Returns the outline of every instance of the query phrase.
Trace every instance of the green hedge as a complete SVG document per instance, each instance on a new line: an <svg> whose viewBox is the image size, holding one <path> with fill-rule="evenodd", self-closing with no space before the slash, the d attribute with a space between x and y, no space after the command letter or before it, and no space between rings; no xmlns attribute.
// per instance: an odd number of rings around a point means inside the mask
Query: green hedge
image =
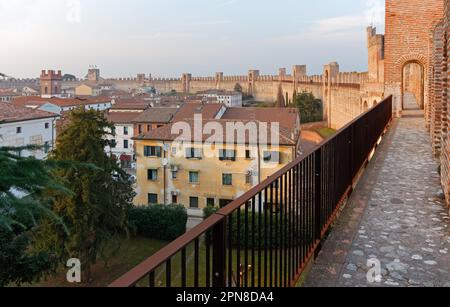
<svg viewBox="0 0 450 307"><path fill-rule="evenodd" d="M270 213L267 211L267 247L277 249L275 248L288 247L291 245L291 239L294 243L302 240L297 237L301 234L299 233L294 234L291 230L297 225L290 225L289 218L281 217L280 214L273 213L272 218L272 233L270 233ZM248 237L247 244L248 248L258 248L260 244L263 249L266 240L265 227L265 218L264 213L255 213L255 227L253 230L253 216L251 212L248 213ZM245 247L245 213L241 210L240 221L240 230L238 233L238 225L237 218L238 216L235 212L232 216L232 243L234 247ZM304 243L307 244L315 241L311 233L310 237L306 237L306 233L311 232L305 230L309 227L307 223L306 225L299 226L304 229ZM204 215L205 219L217 212L217 208L208 207L204 209ZM253 232L255 235L255 247L252 243L253 237L252 238ZM211 235L207 233L207 241L210 241ZM227 232L229 228L227 224ZM286 226L288 230L284 230ZM259 224L261 219L261 225ZM285 239L288 242L284 242ZM281 224L283 228L281 229Z"/></svg>
<svg viewBox="0 0 450 307"><path fill-rule="evenodd" d="M130 219L130 225L134 228L137 235L149 238L169 241L174 240L185 233L188 217L186 209L181 205L171 205L167 206L159 205L150 205L152 206L140 207L136 207L131 210L129 215Z"/></svg>

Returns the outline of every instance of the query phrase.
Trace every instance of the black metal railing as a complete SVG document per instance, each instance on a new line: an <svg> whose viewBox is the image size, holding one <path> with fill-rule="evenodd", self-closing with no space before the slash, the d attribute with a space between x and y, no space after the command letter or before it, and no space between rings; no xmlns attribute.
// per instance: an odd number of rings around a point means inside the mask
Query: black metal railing
<svg viewBox="0 0 450 307"><path fill-rule="evenodd" d="M239 198L210 217L198 226L173 242L113 283L112 287L148 286L153 287L287 287L296 285L307 263L311 260L335 218L340 207L352 191L357 176L365 166L392 119L392 97L390 97L354 120L311 152L300 157Z"/></svg>

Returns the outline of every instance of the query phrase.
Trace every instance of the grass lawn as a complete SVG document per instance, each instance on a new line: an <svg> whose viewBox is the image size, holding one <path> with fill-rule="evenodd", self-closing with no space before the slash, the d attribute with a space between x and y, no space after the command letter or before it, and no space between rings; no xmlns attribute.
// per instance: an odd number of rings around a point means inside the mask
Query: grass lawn
<svg viewBox="0 0 450 307"><path fill-rule="evenodd" d="M103 287L108 285L122 275L165 246L168 242L161 241L143 238L134 238L126 239L124 238L121 242L121 248L119 252L109 260L107 268L103 260L99 260L97 264L92 267L92 282L85 284L69 284L66 280L66 269L61 269L55 276L34 284L27 286L36 287Z"/></svg>
<svg viewBox="0 0 450 307"><path fill-rule="evenodd" d="M319 128L321 129L316 129L316 132L320 134L324 139L326 139L330 137L336 133L336 130L335 130L331 128Z"/></svg>

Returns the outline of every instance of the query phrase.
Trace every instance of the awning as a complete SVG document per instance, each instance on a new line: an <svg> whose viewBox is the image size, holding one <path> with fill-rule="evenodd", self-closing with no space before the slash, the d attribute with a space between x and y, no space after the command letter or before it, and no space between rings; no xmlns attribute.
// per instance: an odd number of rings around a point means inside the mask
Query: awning
<svg viewBox="0 0 450 307"><path fill-rule="evenodd" d="M129 155L127 155L123 154L122 156L121 154L120 160L123 161L132 161L132 157Z"/></svg>

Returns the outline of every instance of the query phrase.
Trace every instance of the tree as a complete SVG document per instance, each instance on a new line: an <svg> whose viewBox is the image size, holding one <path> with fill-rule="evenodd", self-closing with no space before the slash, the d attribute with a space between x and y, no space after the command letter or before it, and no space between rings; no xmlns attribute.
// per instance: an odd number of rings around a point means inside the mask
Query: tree
<svg viewBox="0 0 450 307"><path fill-rule="evenodd" d="M287 105L286 104L284 96L283 91L281 84L280 84L278 89L277 100L277 104L279 108L283 108Z"/></svg>
<svg viewBox="0 0 450 307"><path fill-rule="evenodd" d="M81 108L71 112L69 116L69 122L58 138L56 149L49 158L54 161L69 161L77 163L88 163L96 168L62 169L55 170L54 175L63 179L67 187L71 191L70 195L49 191L48 195L53 199L52 208L53 212L60 217L71 233L68 233L57 223L50 219L45 219L40 227L36 240L35 245L38 250L52 250L62 264L69 259L78 258L82 264L83 281L87 283L90 279L91 266L96 263L99 256L105 256L105 248L109 243L117 241L120 235L128 232L128 214L134 194L129 176L119 168L116 162L104 152L105 147L111 145L107 138L107 130L111 131L112 127L100 112Z"/></svg>
<svg viewBox="0 0 450 307"><path fill-rule="evenodd" d="M24 150L37 149L36 146L17 148L0 147L0 287L13 283L18 284L29 283L39 279L43 276L54 266L55 260L46 250L37 251L30 248L30 243L33 237L33 233L41 218L45 216L56 224L61 222L50 210L46 203L41 197L45 190L59 191L61 194L69 192L51 175L51 171L56 166L51 162L37 160L31 157L27 158L21 157L17 154ZM64 226L60 224L63 230Z"/></svg>
<svg viewBox="0 0 450 307"><path fill-rule="evenodd" d="M301 119L302 123L308 123L313 122L322 121L323 119L322 103L320 99L316 99L312 93L302 92L295 97L294 105L298 108L301 115Z"/></svg>
<svg viewBox="0 0 450 307"><path fill-rule="evenodd" d="M237 82L234 88L234 91L237 92L242 93L243 91L242 86L238 83Z"/></svg>

